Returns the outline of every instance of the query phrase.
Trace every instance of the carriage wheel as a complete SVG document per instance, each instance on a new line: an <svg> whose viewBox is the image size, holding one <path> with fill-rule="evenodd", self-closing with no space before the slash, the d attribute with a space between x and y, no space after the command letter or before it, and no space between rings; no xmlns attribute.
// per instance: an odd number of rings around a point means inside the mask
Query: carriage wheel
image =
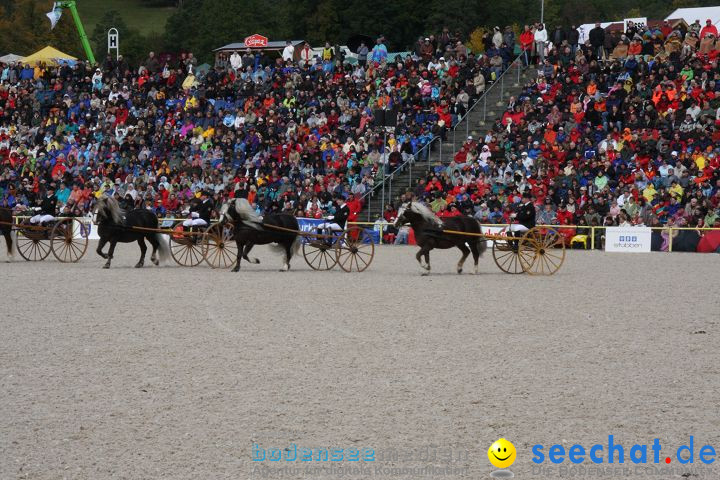
<svg viewBox="0 0 720 480"><path fill-rule="evenodd" d="M79 220L75 218L67 218L58 221L53 228L51 235L51 246L52 252L56 259L64 263L74 263L80 260L84 255L87 249L88 243L88 234L85 225ZM79 233L79 237L75 238L75 232Z"/></svg>
<svg viewBox="0 0 720 480"><path fill-rule="evenodd" d="M181 266L192 267L199 265L204 259L204 248L199 235L183 235L174 233L169 236L170 240L169 242L171 255L177 264Z"/></svg>
<svg viewBox="0 0 720 480"><path fill-rule="evenodd" d="M364 229L357 227L353 227L345 231L339 242L337 250L337 262L344 271L349 272L361 272L367 269L372 262L374 255L374 243L372 238Z"/></svg>
<svg viewBox="0 0 720 480"><path fill-rule="evenodd" d="M313 270L324 271L332 269L337 264L336 241L332 239L312 236L308 236L303 240L302 249L304 258L306 262Z"/></svg>
<svg viewBox="0 0 720 480"><path fill-rule="evenodd" d="M511 274L520 274L525 272L519 259L518 249L516 245L519 242L500 239L502 240L494 239L493 241L492 252L493 258L496 264L503 272Z"/></svg>
<svg viewBox="0 0 720 480"><path fill-rule="evenodd" d="M17 236L17 249L20 255L27 261L40 261L45 259L50 254L51 248L50 241L45 237L46 233L38 230L33 230L29 232L30 237L23 230L19 230Z"/></svg>
<svg viewBox="0 0 720 480"><path fill-rule="evenodd" d="M526 254L520 256L520 261L524 271L531 275L552 275L557 272L564 262L565 254L565 246L561 236L555 229L549 229L546 231L538 227L534 227L524 235L520 241L521 248Z"/></svg>
<svg viewBox="0 0 720 480"><path fill-rule="evenodd" d="M233 225L229 223L223 224L218 223L209 227L205 232L203 238L203 256L206 262L213 268L228 268L232 266L236 263L238 252L237 246L234 240Z"/></svg>

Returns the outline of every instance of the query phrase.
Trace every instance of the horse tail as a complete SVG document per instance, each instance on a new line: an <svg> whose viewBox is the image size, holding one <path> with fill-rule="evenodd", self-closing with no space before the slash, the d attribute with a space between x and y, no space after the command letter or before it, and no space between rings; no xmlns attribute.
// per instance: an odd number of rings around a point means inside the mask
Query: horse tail
<svg viewBox="0 0 720 480"><path fill-rule="evenodd" d="M298 255L302 245L303 236L297 235L294 240L292 246L292 255L294 256Z"/></svg>
<svg viewBox="0 0 720 480"><path fill-rule="evenodd" d="M160 260L164 263L168 261L170 257L169 241L166 239L166 235L159 233L155 233L155 238L159 245L159 256Z"/></svg>
<svg viewBox="0 0 720 480"><path fill-rule="evenodd" d="M474 237L476 238L476 244L478 248L479 254L482 255L487 249L487 239L483 236ZM476 219L475 220L477 223L479 231L479 233L482 233L482 225L480 221Z"/></svg>

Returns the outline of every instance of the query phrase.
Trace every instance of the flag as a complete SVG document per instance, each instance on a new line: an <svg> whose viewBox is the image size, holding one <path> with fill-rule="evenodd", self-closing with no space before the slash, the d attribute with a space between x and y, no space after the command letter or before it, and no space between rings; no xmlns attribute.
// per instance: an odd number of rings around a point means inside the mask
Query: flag
<svg viewBox="0 0 720 480"><path fill-rule="evenodd" d="M55 3L52 11L47 13L46 15L49 19L51 23L51 30L54 29L57 23L60 19L62 14L62 9L57 6L57 3Z"/></svg>

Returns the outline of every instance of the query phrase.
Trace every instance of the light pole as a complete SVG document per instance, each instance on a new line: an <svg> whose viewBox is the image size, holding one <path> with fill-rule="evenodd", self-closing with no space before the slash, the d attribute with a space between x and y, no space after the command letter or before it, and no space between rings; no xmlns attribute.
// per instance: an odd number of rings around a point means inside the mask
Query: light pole
<svg viewBox="0 0 720 480"><path fill-rule="evenodd" d="M541 0L541 14L540 23L543 24L544 24L544 0Z"/></svg>

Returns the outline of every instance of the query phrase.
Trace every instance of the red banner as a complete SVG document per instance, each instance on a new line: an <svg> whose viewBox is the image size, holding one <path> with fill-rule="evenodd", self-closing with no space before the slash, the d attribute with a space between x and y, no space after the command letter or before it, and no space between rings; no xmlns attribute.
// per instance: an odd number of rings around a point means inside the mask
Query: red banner
<svg viewBox="0 0 720 480"><path fill-rule="evenodd" d="M253 48L266 47L268 44L268 38L259 34L255 34L245 38L244 43L246 47Z"/></svg>

